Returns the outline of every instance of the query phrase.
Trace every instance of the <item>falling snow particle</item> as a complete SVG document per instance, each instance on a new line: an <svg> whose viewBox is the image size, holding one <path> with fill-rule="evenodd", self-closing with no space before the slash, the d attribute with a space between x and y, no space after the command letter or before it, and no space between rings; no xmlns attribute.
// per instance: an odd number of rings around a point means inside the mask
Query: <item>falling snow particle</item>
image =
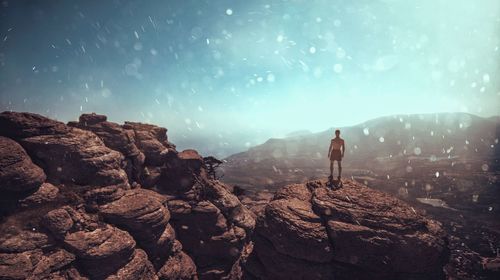
<svg viewBox="0 0 500 280"><path fill-rule="evenodd" d="M233 14L233 10L231 9L227 9L226 12L226 14L230 16L231 15Z"/></svg>
<svg viewBox="0 0 500 280"><path fill-rule="evenodd" d="M481 168L484 172L488 171L489 167L488 164L483 164L481 167Z"/></svg>
<svg viewBox="0 0 500 280"><path fill-rule="evenodd" d="M313 46L309 48L309 52L312 54L316 53L316 48Z"/></svg>
<svg viewBox="0 0 500 280"><path fill-rule="evenodd" d="M439 178L440 174L441 173L437 172L435 174L436 178Z"/></svg>
<svg viewBox="0 0 500 280"><path fill-rule="evenodd" d="M415 147L414 150L414 154L416 155L420 155L421 153L421 148L417 147Z"/></svg>
<svg viewBox="0 0 500 280"><path fill-rule="evenodd" d="M384 137L380 137L379 140L379 142L383 143L385 141Z"/></svg>
<svg viewBox="0 0 500 280"><path fill-rule="evenodd" d="M364 135L368 136L369 134L369 128L364 128L363 131Z"/></svg>
<svg viewBox="0 0 500 280"><path fill-rule="evenodd" d="M143 43L137 42L134 44L134 50L138 51L142 50L143 47L142 44Z"/></svg>
<svg viewBox="0 0 500 280"><path fill-rule="evenodd" d="M337 73L341 73L343 71L343 67L342 64L335 64L333 68L334 72Z"/></svg>

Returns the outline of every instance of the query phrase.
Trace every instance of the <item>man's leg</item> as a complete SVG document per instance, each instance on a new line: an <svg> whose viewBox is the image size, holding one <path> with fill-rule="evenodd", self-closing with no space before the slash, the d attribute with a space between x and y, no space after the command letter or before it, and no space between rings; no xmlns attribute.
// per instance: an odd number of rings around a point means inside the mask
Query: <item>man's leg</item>
<svg viewBox="0 0 500 280"><path fill-rule="evenodd" d="M334 178L333 177L334 165L334 161L331 160L330 163L330 177Z"/></svg>
<svg viewBox="0 0 500 280"><path fill-rule="evenodd" d="M341 161L337 161L338 165L339 173L338 179L340 180L342 171Z"/></svg>

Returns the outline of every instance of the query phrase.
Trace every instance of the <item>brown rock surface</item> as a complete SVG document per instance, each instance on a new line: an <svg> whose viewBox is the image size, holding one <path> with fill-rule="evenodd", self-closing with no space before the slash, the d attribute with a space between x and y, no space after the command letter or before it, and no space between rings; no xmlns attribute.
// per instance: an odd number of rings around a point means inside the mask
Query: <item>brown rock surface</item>
<svg viewBox="0 0 500 280"><path fill-rule="evenodd" d="M97 135L104 142L106 146L114 150L122 153L125 157L129 166L130 167L125 170L128 171L129 178L137 180L139 177L145 158L144 154L137 148L135 141L135 135L133 131L124 129L121 125L107 121L107 117L103 115L91 114L84 114L79 117L79 122L71 122L67 124L70 126L91 131Z"/></svg>
<svg viewBox="0 0 500 280"><path fill-rule="evenodd" d="M158 272L159 279L165 280L169 280L173 279L178 280L189 280L194 279L192 280L198 279L195 265L191 258L186 254L182 252L176 254L168 259L162 268Z"/></svg>
<svg viewBox="0 0 500 280"><path fill-rule="evenodd" d="M0 135L10 137L19 142L43 169L51 182L64 183L72 183L82 185L98 185L127 184L127 178L122 166L123 157L120 153L107 148L102 141L93 133L75 128L68 127L62 123L45 118L39 115L25 113L3 112L0 116Z"/></svg>
<svg viewBox="0 0 500 280"><path fill-rule="evenodd" d="M0 191L22 192L32 190L37 188L45 181L46 177L42 169L33 163L23 148L16 142L8 138L0 136Z"/></svg>
<svg viewBox="0 0 500 280"><path fill-rule="evenodd" d="M267 279L302 279L311 277L315 279L401 279L428 279L442 276L442 270L447 260L447 240L441 225L420 215L410 206L391 196L351 181L345 181L343 188L334 191L323 181L312 181L305 184L289 185L279 190L258 221L254 238L255 248L247 267L248 271L255 276Z"/></svg>

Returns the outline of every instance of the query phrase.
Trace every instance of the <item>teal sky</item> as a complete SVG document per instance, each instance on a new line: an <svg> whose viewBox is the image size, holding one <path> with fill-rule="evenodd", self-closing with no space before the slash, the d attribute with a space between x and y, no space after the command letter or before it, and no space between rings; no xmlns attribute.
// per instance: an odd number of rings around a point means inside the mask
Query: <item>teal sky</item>
<svg viewBox="0 0 500 280"><path fill-rule="evenodd" d="M168 127L171 139L181 145L186 139L197 138L202 140L187 144L203 150L203 139L218 139L220 145L245 147L297 130L319 131L332 127L356 124L381 115L462 111L484 116L500 115L500 88L498 75L500 70L500 0L467 1L423 0L335 1L179 1L2 1L0 12L0 109L36 112L65 121L76 119L81 112L96 112L106 114L113 121L133 120L153 123Z"/></svg>

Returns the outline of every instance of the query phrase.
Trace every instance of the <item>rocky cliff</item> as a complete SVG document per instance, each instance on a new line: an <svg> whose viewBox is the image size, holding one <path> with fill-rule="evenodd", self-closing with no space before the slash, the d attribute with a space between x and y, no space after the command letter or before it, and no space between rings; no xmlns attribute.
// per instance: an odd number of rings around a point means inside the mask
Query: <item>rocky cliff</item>
<svg viewBox="0 0 500 280"><path fill-rule="evenodd" d="M244 206L227 185L208 177L203 159L195 150L178 151L168 140L165 128L147 124L128 122L122 125L110 122L103 115L83 114L78 121L66 124L31 113L3 112L0 118L0 279L332 279L436 279L442 277L448 254L446 235L438 223L426 218L404 203L388 195L347 180L342 189L333 190L323 181L289 185L279 190L269 204L259 208L258 217Z"/></svg>
<svg viewBox="0 0 500 280"><path fill-rule="evenodd" d="M0 114L0 189L1 193L0 252L0 279L203 279L240 278L242 273L240 263L247 255L249 239L255 224L254 215L222 184L207 177L202 157L194 150L176 151L175 146L168 142L165 128L145 124L128 122L122 125L107 121L105 116L93 114L82 115L78 121L66 124L34 114L5 112Z"/></svg>

